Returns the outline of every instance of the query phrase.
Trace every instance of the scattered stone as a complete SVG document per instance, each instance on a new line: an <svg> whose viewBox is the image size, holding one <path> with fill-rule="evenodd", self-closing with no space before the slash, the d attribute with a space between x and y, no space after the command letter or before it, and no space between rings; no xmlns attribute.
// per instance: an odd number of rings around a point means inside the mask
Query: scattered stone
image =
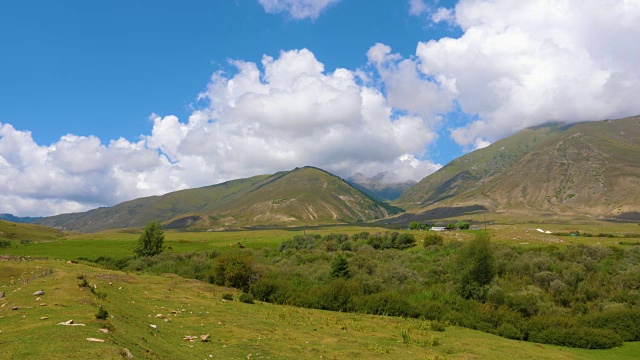
<svg viewBox="0 0 640 360"><path fill-rule="evenodd" d="M106 334L110 333L109 332L109 330L105 328L102 328L97 330Z"/></svg>
<svg viewBox="0 0 640 360"><path fill-rule="evenodd" d="M38 297L34 300L39 301L42 299L39 297Z"/></svg>
<svg viewBox="0 0 640 360"><path fill-rule="evenodd" d="M155 317L159 319L163 319L165 317L161 314L157 314Z"/></svg>
<svg viewBox="0 0 640 360"><path fill-rule="evenodd" d="M154 329L156 331L158 331L158 329L157 325L153 324L150 324L150 327Z"/></svg>
<svg viewBox="0 0 640 360"><path fill-rule="evenodd" d="M105 341L105 340L94 338L86 338L87 341L94 342L104 343Z"/></svg>
<svg viewBox="0 0 640 360"><path fill-rule="evenodd" d="M194 341L198 338L196 336L192 336L186 335L188 336L183 337L183 340L186 340L192 342L196 342Z"/></svg>
<svg viewBox="0 0 640 360"><path fill-rule="evenodd" d="M72 262L73 261L69 260L65 263L70 264L72 264Z"/></svg>
<svg viewBox="0 0 640 360"><path fill-rule="evenodd" d="M179 313L175 310L172 310L171 312L172 314L176 314Z"/></svg>
<svg viewBox="0 0 640 360"><path fill-rule="evenodd" d="M45 303L41 303L40 306L47 306L47 304Z"/></svg>
<svg viewBox="0 0 640 360"><path fill-rule="evenodd" d="M1 308L6 306L6 303L3 303L0 307Z"/></svg>
<svg viewBox="0 0 640 360"><path fill-rule="evenodd" d="M58 323L57 325L75 326L85 326L85 324L77 324L72 320L67 320L69 321Z"/></svg>
<svg viewBox="0 0 640 360"><path fill-rule="evenodd" d="M124 348L122 351L122 356L127 359L133 359L133 355L129 349L128 348Z"/></svg>
<svg viewBox="0 0 640 360"><path fill-rule="evenodd" d="M31 295L36 296L43 295L46 293L42 290L39 290L35 292Z"/></svg>
<svg viewBox="0 0 640 360"><path fill-rule="evenodd" d="M167 318L164 318L164 321L167 322L171 322L171 319Z"/></svg>
<svg viewBox="0 0 640 360"><path fill-rule="evenodd" d="M12 310L18 310L21 308L19 306L15 306L10 309Z"/></svg>
<svg viewBox="0 0 640 360"><path fill-rule="evenodd" d="M205 334L200 336L200 340L203 342L208 342L210 340L210 336L209 334Z"/></svg>
<svg viewBox="0 0 640 360"><path fill-rule="evenodd" d="M41 317L40 320L46 320L49 318L47 317Z"/></svg>
<svg viewBox="0 0 640 360"><path fill-rule="evenodd" d="M0 298L1 300L4 296L4 292L0 292Z"/></svg>

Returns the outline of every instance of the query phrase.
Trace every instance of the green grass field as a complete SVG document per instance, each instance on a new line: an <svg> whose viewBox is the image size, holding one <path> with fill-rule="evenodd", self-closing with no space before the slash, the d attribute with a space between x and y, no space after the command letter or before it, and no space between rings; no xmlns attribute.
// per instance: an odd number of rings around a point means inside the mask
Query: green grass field
<svg viewBox="0 0 640 360"><path fill-rule="evenodd" d="M118 258L132 255L138 236L137 232L114 231L92 234L62 234L49 229L18 225L21 229L9 248L0 248L0 290L4 295L0 302L0 359L28 359L45 357L49 359L84 358L121 359L124 347L129 349L136 359L299 359L303 358L484 359L637 359L640 355L640 343L625 343L623 347L607 350L584 350L510 340L478 331L449 326L444 332L431 331L429 321L304 309L258 302L253 305L232 301L222 301L222 293L233 293L237 299L238 291L172 275L158 276L111 271L65 262L80 257L110 256ZM562 237L536 233L535 228L561 232L578 230L582 232L618 234L640 232L640 226L633 224L506 224L497 222L487 226L495 240L519 246L559 245L580 242L591 244L617 244L621 239L602 238ZM272 229L228 232L166 232L165 245L173 252L208 250L226 251L239 242L249 248L274 248L294 235L303 233L303 229ZM96 290L107 294L103 305L110 315L108 320L96 320L94 316L101 300L86 288L79 288L77 276L84 274ZM386 231L382 228L339 226L307 229L307 233L349 233ZM473 237L474 230L444 233L446 241L465 241ZM192 343L182 338L188 335L198 336L210 333L212 341ZM55 324L71 319L86 326L64 326ZM15 261L25 256L49 258L27 261ZM103 339L106 343L95 343L85 340L90 337ZM32 293L41 289L45 291L38 301ZM157 314L168 315L169 322L156 318ZM33 242L20 245L19 240L27 237ZM100 327L111 329L107 335L99 331ZM158 325L158 332L151 329L151 324ZM420 240L425 233L416 232Z"/></svg>
<svg viewBox="0 0 640 360"><path fill-rule="evenodd" d="M56 260L10 261L4 259L0 264L0 290L6 294L0 301L0 345L3 359L20 359L43 358L51 359L82 358L121 359L125 347L138 359L282 359L321 358L338 359L361 358L429 359L635 359L640 352L640 343L628 343L617 349L598 351L573 349L515 341L463 328L449 327L443 332L431 331L427 321L389 317L341 313L281 306L258 302L252 305L233 301L222 301L222 293L233 293L237 299L237 291L171 275L155 276L114 272ZM79 287L77 276L83 274L97 291L107 293L103 306L110 313L109 320L95 320L95 315L100 300L87 289ZM210 342L182 340L186 336L198 336L211 334ZM71 319L86 326L69 326L55 325ZM38 290L45 290L39 301L31 294ZM104 343L88 342L87 338L103 339ZM157 313L167 316L171 321L156 318ZM109 329L109 334L100 332L101 327ZM157 324L158 332L150 327Z"/></svg>

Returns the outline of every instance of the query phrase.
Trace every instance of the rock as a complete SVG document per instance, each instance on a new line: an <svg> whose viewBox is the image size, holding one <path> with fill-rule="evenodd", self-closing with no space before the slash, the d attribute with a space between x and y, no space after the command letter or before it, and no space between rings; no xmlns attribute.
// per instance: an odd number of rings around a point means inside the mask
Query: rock
<svg viewBox="0 0 640 360"><path fill-rule="evenodd" d="M41 303L40 306L47 306L47 304L45 303Z"/></svg>
<svg viewBox="0 0 640 360"><path fill-rule="evenodd" d="M47 317L41 317L40 320L46 320L49 318Z"/></svg>
<svg viewBox="0 0 640 360"><path fill-rule="evenodd" d="M31 295L36 296L43 295L46 293L42 290L39 290L35 292Z"/></svg>
<svg viewBox="0 0 640 360"><path fill-rule="evenodd" d="M155 317L155 318L162 319L165 317L161 314L157 314Z"/></svg>
<svg viewBox="0 0 640 360"><path fill-rule="evenodd" d="M0 298L1 300L4 296L4 292L0 292Z"/></svg>
<svg viewBox="0 0 640 360"><path fill-rule="evenodd" d="M209 334L205 334L200 336L200 340L203 342L208 342L210 340L210 336Z"/></svg>
<svg viewBox="0 0 640 360"><path fill-rule="evenodd" d="M164 318L165 323L166 322L170 322L172 320L168 318Z"/></svg>
<svg viewBox="0 0 640 360"><path fill-rule="evenodd" d="M12 310L18 310L21 308L19 306L15 306L10 309Z"/></svg>
<svg viewBox="0 0 640 360"><path fill-rule="evenodd" d="M192 336L186 335L188 336L183 337L183 340L186 340L192 342L196 342L194 341L198 338L196 336Z"/></svg>
<svg viewBox="0 0 640 360"><path fill-rule="evenodd" d="M69 321L58 323L57 325L75 326L85 326L85 324L78 324L74 323L74 320L67 320Z"/></svg>
<svg viewBox="0 0 640 360"><path fill-rule="evenodd" d="M158 329L157 325L153 324L150 324L150 327L154 329L156 331L158 331Z"/></svg>
<svg viewBox="0 0 640 360"><path fill-rule="evenodd" d="M38 297L34 300L39 301L42 299L39 297Z"/></svg>
<svg viewBox="0 0 640 360"><path fill-rule="evenodd" d="M109 330L105 328L102 328L97 330L106 334L110 333L109 332Z"/></svg>
<svg viewBox="0 0 640 360"><path fill-rule="evenodd" d="M95 338L86 338L87 341L94 342L104 343L106 341L101 339Z"/></svg>
<svg viewBox="0 0 640 360"><path fill-rule="evenodd" d="M128 359L133 359L133 355L129 349L128 348L124 348L122 351L122 354L123 358Z"/></svg>

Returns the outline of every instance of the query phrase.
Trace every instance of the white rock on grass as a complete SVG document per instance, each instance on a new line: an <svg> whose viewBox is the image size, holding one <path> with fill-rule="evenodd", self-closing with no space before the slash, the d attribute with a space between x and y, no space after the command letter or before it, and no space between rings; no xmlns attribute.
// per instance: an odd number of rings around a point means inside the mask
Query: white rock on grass
<svg viewBox="0 0 640 360"><path fill-rule="evenodd" d="M94 342L104 343L105 341L106 340L95 338L86 338L87 341Z"/></svg>
<svg viewBox="0 0 640 360"><path fill-rule="evenodd" d="M43 295L46 293L42 290L39 290L35 292L31 295L36 296Z"/></svg>

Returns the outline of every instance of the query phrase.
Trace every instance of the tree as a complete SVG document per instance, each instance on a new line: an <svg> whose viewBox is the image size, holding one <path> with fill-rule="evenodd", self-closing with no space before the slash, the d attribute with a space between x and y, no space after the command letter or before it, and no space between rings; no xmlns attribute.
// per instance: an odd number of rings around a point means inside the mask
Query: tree
<svg viewBox="0 0 640 360"><path fill-rule="evenodd" d="M332 263L331 277L336 278L349 278L350 274L349 265L347 259L342 255L338 255L340 256L335 257Z"/></svg>
<svg viewBox="0 0 640 360"><path fill-rule="evenodd" d="M410 223L409 228L410 229L412 230L416 230L420 228L420 224L418 222L414 221Z"/></svg>
<svg viewBox="0 0 640 360"><path fill-rule="evenodd" d="M137 256L154 256L160 254L164 249L163 245L164 239L164 234L161 225L159 221L150 221L145 227L144 231L140 236L138 240L138 247L134 251Z"/></svg>
<svg viewBox="0 0 640 360"><path fill-rule="evenodd" d="M459 283L458 289L461 296L468 299L483 300L485 299L488 287L495 275L494 257L490 242L490 237L484 233L478 233L474 239L461 248L456 260L456 267Z"/></svg>
<svg viewBox="0 0 640 360"><path fill-rule="evenodd" d="M459 222L458 222L454 225L459 229L464 230L469 229L470 225L468 222L461 221Z"/></svg>

